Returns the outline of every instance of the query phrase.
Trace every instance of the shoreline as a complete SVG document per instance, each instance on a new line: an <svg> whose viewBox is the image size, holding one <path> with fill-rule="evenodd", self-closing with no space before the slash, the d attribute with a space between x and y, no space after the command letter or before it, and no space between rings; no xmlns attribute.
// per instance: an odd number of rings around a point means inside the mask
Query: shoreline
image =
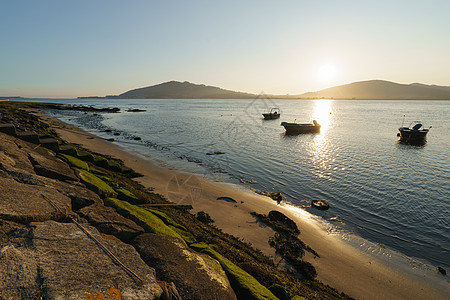
<svg viewBox="0 0 450 300"><path fill-rule="evenodd" d="M154 192L161 194L173 202L194 205L192 212L205 211L215 220L215 225L224 231L250 243L265 254L276 260L275 252L268 244L268 238L274 234L272 230L257 223L249 213L253 211L266 214L273 209L281 211L296 222L301 232L300 237L304 242L319 253L320 257L315 259L307 254L304 259L313 264L318 273L317 279L357 299L372 299L376 298L397 299L411 298L434 299L445 299L449 294L449 285L442 280L442 286L428 283L432 279L425 274L414 275L390 267L379 258L353 246L337 235L326 232L314 218L302 210L283 205L278 205L271 199L243 189L238 189L230 184L213 182L199 176L160 168L151 162L151 158L105 140L59 120L42 113L38 116L53 127L63 139L69 142L81 144L89 150L109 155L122 160L128 166L145 176L134 180L149 188L154 188ZM232 197L237 203L215 200L219 197ZM179 183L178 189L173 187L173 183ZM190 197L184 198L187 193Z"/></svg>

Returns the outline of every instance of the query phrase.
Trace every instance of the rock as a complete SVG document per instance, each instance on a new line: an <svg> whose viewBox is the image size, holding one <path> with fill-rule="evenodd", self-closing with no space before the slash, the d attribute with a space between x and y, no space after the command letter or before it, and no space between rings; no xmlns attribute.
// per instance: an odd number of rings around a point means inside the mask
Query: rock
<svg viewBox="0 0 450 300"><path fill-rule="evenodd" d="M0 299L39 299L42 295L46 299L152 299L159 298L162 292L156 281L154 270L144 263L135 249L131 246L114 239L103 238L96 229L86 225L82 226L105 247L121 263L137 276L136 277L122 267L75 224L59 223L52 221L33 223L28 227L28 241L19 247L11 246L5 246L0 251Z"/></svg>
<svg viewBox="0 0 450 300"><path fill-rule="evenodd" d="M17 138L18 138L27 142L29 142L35 144L39 144L39 138L38 134L33 131L24 131L20 132L17 132L16 134Z"/></svg>
<svg viewBox="0 0 450 300"><path fill-rule="evenodd" d="M295 222L291 219L286 216L282 213L278 211L273 210L271 211L270 211L268 215L269 219L278 223L283 226L293 230L293 231L298 233L300 232Z"/></svg>
<svg viewBox="0 0 450 300"><path fill-rule="evenodd" d="M0 124L0 132L10 135L15 135L16 133L15 126L12 124L9 123L5 124Z"/></svg>
<svg viewBox="0 0 450 300"><path fill-rule="evenodd" d="M237 203L237 201L230 197L219 197L215 200L222 200L227 202L236 203Z"/></svg>
<svg viewBox="0 0 450 300"><path fill-rule="evenodd" d="M42 155L35 153L29 153L28 155L36 173L37 174L46 177L63 181L80 181L75 175L72 169L68 165L68 164L64 162L55 156L51 157L45 157Z"/></svg>
<svg viewBox="0 0 450 300"><path fill-rule="evenodd" d="M33 168L30 161L29 161L26 149L19 144L21 143L16 144L16 139L15 138L2 133L0 133L0 162L19 169L28 171L34 173Z"/></svg>
<svg viewBox="0 0 450 300"><path fill-rule="evenodd" d="M272 198L272 199L278 201L276 202L281 202L282 200L282 196L281 192L276 192L260 191L256 190L255 192L258 194L266 196Z"/></svg>
<svg viewBox="0 0 450 300"><path fill-rule="evenodd" d="M324 200L320 200L316 199L311 201L311 206L317 209L322 210L328 210L330 206L329 203Z"/></svg>
<svg viewBox="0 0 450 300"><path fill-rule="evenodd" d="M438 273L445 276L447 273L445 269L441 267L437 267L437 269Z"/></svg>
<svg viewBox="0 0 450 300"><path fill-rule="evenodd" d="M54 151L58 151L59 147L59 145L58 141L54 138L44 138L40 137L39 140L39 144L40 144L45 147Z"/></svg>
<svg viewBox="0 0 450 300"><path fill-rule="evenodd" d="M82 182L86 185L86 187L103 197L105 198L108 197L116 197L117 193L105 182L93 174L87 171L83 170L78 170L78 173Z"/></svg>
<svg viewBox="0 0 450 300"><path fill-rule="evenodd" d="M138 251L145 262L156 270L159 279L174 283L181 298L186 299L237 299L232 289L225 273L218 262L206 255L197 253L190 249L181 241L177 238L146 233L137 237L132 243Z"/></svg>
<svg viewBox="0 0 450 300"><path fill-rule="evenodd" d="M40 186L36 185L31 189L29 185L20 183L13 179L0 177L0 218L7 220L11 220L20 223L26 224L30 222L37 221L51 220L60 215L59 211L55 209L51 203L42 196L42 194L49 198L61 211L69 211L71 208L71 202L69 198L51 187Z"/></svg>
<svg viewBox="0 0 450 300"><path fill-rule="evenodd" d="M113 235L123 241L128 242L135 237L140 234L144 233L144 229L132 221L122 216L116 212L113 208L100 205L90 205L92 206L85 207L77 212L84 218L92 225L96 227L99 231L106 234Z"/></svg>
<svg viewBox="0 0 450 300"><path fill-rule="evenodd" d="M38 271L36 255L33 251L24 247L16 247L12 245L10 245L0 248L0 299L39 299L40 294L38 280Z"/></svg>

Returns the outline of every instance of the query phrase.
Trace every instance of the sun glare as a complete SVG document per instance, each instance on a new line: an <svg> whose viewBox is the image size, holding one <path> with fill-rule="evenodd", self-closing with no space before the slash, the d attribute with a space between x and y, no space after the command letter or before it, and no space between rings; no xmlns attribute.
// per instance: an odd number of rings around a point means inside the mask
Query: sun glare
<svg viewBox="0 0 450 300"><path fill-rule="evenodd" d="M320 81L328 81L333 80L336 74L336 67L330 64L324 64L319 68L317 72L317 76Z"/></svg>

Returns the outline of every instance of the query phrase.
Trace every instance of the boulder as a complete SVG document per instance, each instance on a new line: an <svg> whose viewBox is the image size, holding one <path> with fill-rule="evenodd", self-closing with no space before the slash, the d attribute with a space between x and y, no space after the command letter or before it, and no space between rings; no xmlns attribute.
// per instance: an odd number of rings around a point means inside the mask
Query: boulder
<svg viewBox="0 0 450 300"><path fill-rule="evenodd" d="M13 124L9 123L3 123L1 124L0 125L0 132L10 135L15 135L16 133L15 126Z"/></svg>
<svg viewBox="0 0 450 300"><path fill-rule="evenodd" d="M8 245L0 248L0 299L39 299L41 294L38 282L38 269L36 255L33 251L25 247L17 247L12 245Z"/></svg>
<svg viewBox="0 0 450 300"><path fill-rule="evenodd" d="M56 157L45 157L42 155L35 153L29 153L29 158L34 168L36 174L46 177L63 181L80 181L75 175L72 169L68 165L68 164Z"/></svg>
<svg viewBox="0 0 450 300"><path fill-rule="evenodd" d="M295 222L291 219L282 213L278 211L274 210L271 210L268 215L269 219L283 226L293 230L294 232L298 233L300 232Z"/></svg>
<svg viewBox="0 0 450 300"><path fill-rule="evenodd" d="M35 144L39 144L39 137L37 133L33 131L21 131L16 133L17 138L21 139L21 140Z"/></svg>
<svg viewBox="0 0 450 300"><path fill-rule="evenodd" d="M175 284L182 299L237 299L232 289L225 273L217 261L206 255L197 253L186 246L180 239L172 237L147 233L137 237L132 243L138 251L145 262L156 270L159 279Z"/></svg>
<svg viewBox="0 0 450 300"><path fill-rule="evenodd" d="M16 222L25 224L30 222L37 221L51 220L60 215L59 210L68 211L71 210L71 199L54 189L50 187L36 185L31 188L29 184L23 184L11 178L4 178L0 177L0 218L7 220L11 220ZM52 204L41 195L44 195L54 203ZM60 209L58 210L52 205L54 204Z"/></svg>
<svg viewBox="0 0 450 300"><path fill-rule="evenodd" d="M90 237L74 223L59 223L52 221L32 223L27 228L27 241L18 247L13 245L3 246L0 250L0 299L147 299L156 299L160 297L162 291L156 280L154 270L144 263L135 249L131 246L114 239L103 236L93 227L83 225L83 229L90 233L95 240ZM104 246L106 251L100 247L98 243Z"/></svg>
<svg viewBox="0 0 450 300"><path fill-rule="evenodd" d="M101 232L106 234L113 235L123 241L129 241L138 235L144 233L144 229L129 219L125 218L116 212L115 209L101 205L90 205L92 206L85 207L79 210L78 214L87 220L90 224L94 226Z"/></svg>
<svg viewBox="0 0 450 300"><path fill-rule="evenodd" d="M104 198L109 197L116 197L117 195L113 188L112 188L105 182L95 175L87 171L83 170L78 170L78 174L81 180L86 186L86 187L100 195Z"/></svg>
<svg viewBox="0 0 450 300"><path fill-rule="evenodd" d="M13 166L16 168L26 171L33 172L34 174L33 168L30 161L29 161L26 149L21 149L23 148L20 144L16 144L16 139L15 138L2 133L0 133L0 162L9 166Z"/></svg>

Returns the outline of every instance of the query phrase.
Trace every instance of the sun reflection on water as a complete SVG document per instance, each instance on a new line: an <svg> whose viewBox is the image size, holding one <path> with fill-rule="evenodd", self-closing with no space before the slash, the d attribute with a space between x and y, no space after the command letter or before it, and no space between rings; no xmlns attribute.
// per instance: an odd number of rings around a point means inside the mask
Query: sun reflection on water
<svg viewBox="0 0 450 300"><path fill-rule="evenodd" d="M333 153L332 147L330 147L327 131L331 128L332 118L332 100L316 100L314 103L314 109L312 115L313 119L317 120L321 127L320 134L316 135L311 146L311 160L314 170L314 174L319 178L323 178L331 180L331 176L334 171L333 167L335 160Z"/></svg>
<svg viewBox="0 0 450 300"><path fill-rule="evenodd" d="M321 126L321 134L325 133L329 128L331 124L332 114L332 106L333 100L325 100L321 99L323 100L315 100L314 103L314 109L312 113L312 118L318 122Z"/></svg>

